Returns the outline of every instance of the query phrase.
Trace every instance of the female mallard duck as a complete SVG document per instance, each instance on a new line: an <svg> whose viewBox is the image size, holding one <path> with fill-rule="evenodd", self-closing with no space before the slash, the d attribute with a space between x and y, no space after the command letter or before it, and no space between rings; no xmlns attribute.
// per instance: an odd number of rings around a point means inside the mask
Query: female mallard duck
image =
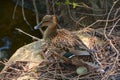
<svg viewBox="0 0 120 80"><path fill-rule="evenodd" d="M57 20L55 15L47 15L45 16L44 16L42 20L38 25L33 28L35 29L39 29L41 25L41 27L46 27L48 28L44 31L43 38L48 44L53 46L61 50L65 50L63 51L68 52L75 54L76 55L90 55L88 50L89 50L77 36L69 31L65 29L57 29Z"/></svg>

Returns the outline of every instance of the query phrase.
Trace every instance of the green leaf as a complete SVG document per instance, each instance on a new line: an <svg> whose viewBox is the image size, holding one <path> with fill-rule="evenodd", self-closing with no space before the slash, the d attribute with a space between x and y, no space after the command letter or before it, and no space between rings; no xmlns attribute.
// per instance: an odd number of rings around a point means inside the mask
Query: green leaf
<svg viewBox="0 0 120 80"><path fill-rule="evenodd" d="M78 3L73 2L72 4L74 9L75 7L76 9L77 4Z"/></svg>
<svg viewBox="0 0 120 80"><path fill-rule="evenodd" d="M71 3L69 2L71 1L67 0L65 2L66 5L69 5Z"/></svg>

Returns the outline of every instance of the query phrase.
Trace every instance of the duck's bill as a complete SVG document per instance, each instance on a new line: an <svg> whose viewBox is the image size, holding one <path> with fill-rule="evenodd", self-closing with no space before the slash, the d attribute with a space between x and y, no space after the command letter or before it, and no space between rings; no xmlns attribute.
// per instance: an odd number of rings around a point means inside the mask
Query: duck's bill
<svg viewBox="0 0 120 80"><path fill-rule="evenodd" d="M35 26L34 29L36 30L40 28L42 23L41 21L40 23Z"/></svg>

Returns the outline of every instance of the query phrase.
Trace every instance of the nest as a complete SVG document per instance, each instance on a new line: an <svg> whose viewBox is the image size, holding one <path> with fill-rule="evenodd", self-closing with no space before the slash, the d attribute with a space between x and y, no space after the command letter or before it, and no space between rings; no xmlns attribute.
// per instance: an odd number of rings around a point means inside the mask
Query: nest
<svg viewBox="0 0 120 80"><path fill-rule="evenodd" d="M115 37L117 38L113 38L109 41L105 41L105 44L101 47L94 45L97 52L94 54L94 58L96 59L99 64L99 67L97 69L93 68L92 68L88 65L83 65L88 69L87 73L81 75L76 73L76 69L78 68L78 65L70 63L68 63L62 60L58 57L57 57L52 54L47 55L45 60L41 63L36 68L32 69L28 69L28 66L26 66L30 63L27 61L16 61L16 62L11 64L5 71L1 73L1 79L5 80L18 79L25 79L42 80L54 80L52 79L59 80L63 80L61 79L68 80L119 80L120 78L120 52L119 54L120 48L119 50L120 44L120 40L119 42L120 37ZM75 60L71 60L72 58L69 60L73 61ZM104 70L103 72L100 70ZM45 56L44 54L43 56ZM80 64L79 62L78 64Z"/></svg>

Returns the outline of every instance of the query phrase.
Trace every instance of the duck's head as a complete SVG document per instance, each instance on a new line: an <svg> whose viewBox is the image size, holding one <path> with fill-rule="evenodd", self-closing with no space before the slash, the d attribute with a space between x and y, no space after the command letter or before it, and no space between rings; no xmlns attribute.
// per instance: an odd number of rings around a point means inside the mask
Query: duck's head
<svg viewBox="0 0 120 80"><path fill-rule="evenodd" d="M57 19L55 15L45 15L40 23L33 28L35 29L39 29L41 27L46 27L47 26L48 27L50 25L57 25Z"/></svg>

